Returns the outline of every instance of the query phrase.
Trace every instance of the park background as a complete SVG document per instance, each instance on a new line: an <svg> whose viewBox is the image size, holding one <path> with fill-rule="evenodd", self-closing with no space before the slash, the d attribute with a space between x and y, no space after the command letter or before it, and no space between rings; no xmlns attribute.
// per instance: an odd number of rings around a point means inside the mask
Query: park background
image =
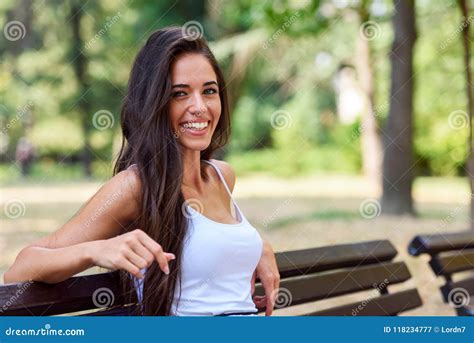
<svg viewBox="0 0 474 343"><path fill-rule="evenodd" d="M5 0L0 3L0 206L0 274L6 270L23 246L63 226L112 174L112 166L120 145L120 108L133 58L152 31L168 25L181 25L190 34L204 35L226 73L232 116L232 138L228 146L219 152L219 157L230 162L237 174L235 193L239 205L264 238L270 241L276 252L377 239L390 239L414 276L408 283L419 288L424 304L406 315L454 315L455 310L443 303L438 288L441 284L428 267L426 257L412 258L407 252L408 243L417 234L470 230L472 203L468 164L471 148L472 88L469 84L472 7L468 1L416 0L376 1L322 0L237 1L66 0ZM323 308L342 301L363 299L371 291L317 303ZM290 315L304 313L305 304L285 310Z"/></svg>

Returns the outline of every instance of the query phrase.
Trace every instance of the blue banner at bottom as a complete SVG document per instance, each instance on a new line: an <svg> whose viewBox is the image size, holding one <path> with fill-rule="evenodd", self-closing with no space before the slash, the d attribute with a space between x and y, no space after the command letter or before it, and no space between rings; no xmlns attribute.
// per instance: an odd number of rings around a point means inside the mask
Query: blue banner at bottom
<svg viewBox="0 0 474 343"><path fill-rule="evenodd" d="M474 342L473 326L474 319L467 317L217 317L201 317L197 318L185 317L0 317L0 342L119 342L291 342L378 342Z"/></svg>

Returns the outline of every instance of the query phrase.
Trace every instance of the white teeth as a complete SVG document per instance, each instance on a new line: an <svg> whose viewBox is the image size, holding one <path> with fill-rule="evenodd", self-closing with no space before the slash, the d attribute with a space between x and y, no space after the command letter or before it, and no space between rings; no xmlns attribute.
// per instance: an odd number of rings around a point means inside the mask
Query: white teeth
<svg viewBox="0 0 474 343"><path fill-rule="evenodd" d="M181 125L182 127L187 129L202 130L208 127L208 122L202 122L198 123L194 122L188 122Z"/></svg>

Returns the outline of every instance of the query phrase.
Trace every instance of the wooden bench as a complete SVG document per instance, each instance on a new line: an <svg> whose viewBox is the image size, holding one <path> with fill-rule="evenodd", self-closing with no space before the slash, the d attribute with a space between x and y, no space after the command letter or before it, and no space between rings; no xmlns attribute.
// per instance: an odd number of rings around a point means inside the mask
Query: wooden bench
<svg viewBox="0 0 474 343"><path fill-rule="evenodd" d="M408 250L411 255L416 256L427 254L431 257L429 264L435 275L444 278L445 284L440 289L445 303L448 303L456 309L457 314L461 316L474 315L474 308L472 305L472 297L474 294L474 276L462 277L459 273L474 270L474 232L465 232L444 234L422 235L416 236L410 244ZM455 282L454 277L457 279Z"/></svg>
<svg viewBox="0 0 474 343"><path fill-rule="evenodd" d="M392 262L398 252L388 240L383 240L352 244L348 244L276 253L281 278L279 295L276 300L275 315L283 308L372 289L375 293L366 300L318 311L318 302L304 315L391 315L397 315L401 312L421 306L422 302L416 289L410 289L390 294L388 289L391 285L401 283L412 278L405 262ZM118 271L100 274L74 277L54 285L50 285L36 282L4 285L0 287L0 315L54 315L94 309L99 311L87 315L128 315L135 304L126 304L119 294L118 280ZM257 282L255 295L264 295L261 284Z"/></svg>

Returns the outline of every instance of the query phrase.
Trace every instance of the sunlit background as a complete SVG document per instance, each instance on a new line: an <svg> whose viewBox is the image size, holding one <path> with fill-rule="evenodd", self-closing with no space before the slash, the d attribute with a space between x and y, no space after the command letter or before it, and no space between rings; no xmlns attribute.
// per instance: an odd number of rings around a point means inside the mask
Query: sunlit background
<svg viewBox="0 0 474 343"><path fill-rule="evenodd" d="M470 193L468 170L470 124L462 30L471 23L474 16L465 17L457 1L417 0L410 14L416 18L416 36L407 25L397 26L392 22L396 5L391 1L308 0L252 1L201 1L103 0L95 1L1 0L0 5L0 174L2 210L0 214L0 273L5 272L23 246L61 227L112 175L112 166L121 141L120 110L133 58L152 31L170 25L182 25L189 35L205 35L226 74L232 114L232 140L218 157L229 161L237 173L235 192L240 207L276 251L282 251L376 239L390 239L399 251L398 259L406 261L413 276L410 284L419 288L425 304L407 315L453 315L455 310L442 303L438 288L440 284L427 265L427 257L413 258L407 254L408 243L417 234L468 230L470 223ZM287 314L303 313L305 305L287 309ZM320 306L331 306L341 300L329 300ZM364 299L362 294L341 299Z"/></svg>

